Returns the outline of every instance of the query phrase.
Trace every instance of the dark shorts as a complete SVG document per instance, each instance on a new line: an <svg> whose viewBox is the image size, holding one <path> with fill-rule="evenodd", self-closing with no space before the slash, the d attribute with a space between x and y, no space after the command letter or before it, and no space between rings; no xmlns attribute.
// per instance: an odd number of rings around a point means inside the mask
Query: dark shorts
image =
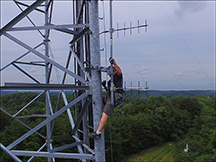
<svg viewBox="0 0 216 162"><path fill-rule="evenodd" d="M120 104L122 100L122 94L118 93L113 94L115 95L115 102L114 100L115 104L113 106L111 103L111 98L108 96L107 96L103 98L103 102L105 105L103 111L104 113L110 116L114 108Z"/></svg>

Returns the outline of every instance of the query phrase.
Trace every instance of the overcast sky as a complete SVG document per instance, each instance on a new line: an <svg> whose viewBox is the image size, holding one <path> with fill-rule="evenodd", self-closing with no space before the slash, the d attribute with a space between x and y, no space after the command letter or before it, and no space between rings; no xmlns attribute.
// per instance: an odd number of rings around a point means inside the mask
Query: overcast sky
<svg viewBox="0 0 216 162"><path fill-rule="evenodd" d="M139 80L144 87L147 80L150 90L200 90L215 89L215 2L211 1L113 1L113 26L116 30L118 22L118 28L129 27L131 23L132 26L137 26L139 19L139 24L143 25L146 18L148 26L147 33L144 28L136 29L114 33L113 55L119 65L124 73L124 81L126 81L128 87L133 81L133 86L137 86ZM68 43L72 39L71 36L54 31L52 31L50 36L51 40L50 46L53 54L56 60L63 65L65 64L69 50ZM4 36L1 36L1 68L21 55L27 51L20 47ZM72 23L72 4L68 1L56 1L53 11L53 24L67 24ZM19 13L20 9L11 1L1 1L1 28ZM1 86L6 82L24 82L28 81L17 69L11 67L1 72ZM33 47L41 43L42 39L38 32L10 32L10 34L24 41ZM100 21L100 31L109 30L109 2L103 1L99 3L99 17L104 19ZM101 65L106 66L105 59L110 56L109 34L104 34L100 36L101 48L105 50L101 52ZM41 18L42 14L35 14L31 13L30 16L37 25L43 25L44 21ZM32 75L39 79L43 78L44 72L35 68L29 69ZM32 26L26 18L15 26ZM36 56L31 55L22 59L22 61L29 60L39 60ZM37 50L42 53L45 49L42 47ZM106 75L102 75L102 79L106 79Z"/></svg>

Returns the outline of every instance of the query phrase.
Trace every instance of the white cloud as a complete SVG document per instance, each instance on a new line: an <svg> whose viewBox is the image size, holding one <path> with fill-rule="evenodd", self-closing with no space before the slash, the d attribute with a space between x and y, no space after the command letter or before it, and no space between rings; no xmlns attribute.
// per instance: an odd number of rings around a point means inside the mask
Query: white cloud
<svg viewBox="0 0 216 162"><path fill-rule="evenodd" d="M179 8L175 10L175 14L180 18L181 18L187 13L199 12L200 11L204 9L206 5L206 2L204 1L178 1Z"/></svg>

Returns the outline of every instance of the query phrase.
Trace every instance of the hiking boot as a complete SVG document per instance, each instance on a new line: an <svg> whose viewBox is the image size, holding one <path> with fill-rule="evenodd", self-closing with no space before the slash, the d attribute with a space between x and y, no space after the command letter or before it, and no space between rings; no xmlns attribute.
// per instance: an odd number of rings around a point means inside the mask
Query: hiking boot
<svg viewBox="0 0 216 162"><path fill-rule="evenodd" d="M101 134L96 134L96 132L89 132L88 134L89 138L101 139L99 138L101 138Z"/></svg>

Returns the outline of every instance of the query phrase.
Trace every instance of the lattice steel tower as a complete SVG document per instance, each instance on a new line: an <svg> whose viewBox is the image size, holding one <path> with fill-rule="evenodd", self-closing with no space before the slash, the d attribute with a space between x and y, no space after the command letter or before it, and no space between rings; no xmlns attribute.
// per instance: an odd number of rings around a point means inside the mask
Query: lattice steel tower
<svg viewBox="0 0 216 162"><path fill-rule="evenodd" d="M90 129L97 129L102 111L101 73L99 69L100 65L100 52L98 12L98 0L70 0L73 7L71 12L73 23L69 24L55 24L51 21L56 15L53 7L55 3L64 3L60 1L50 0L20 1L14 0L14 4L19 7L20 13L13 18L1 28L1 39L4 38L25 49L25 53L16 53L16 58L13 58L10 63L1 68L1 74L9 68L13 68L30 80L25 83L12 80L1 85L1 90L35 90L42 91L35 98L17 112L13 114L8 113L7 109L1 108L1 113L5 113L16 120L29 129L27 133L24 134L7 146L1 143L1 149L11 156L16 161L23 161L18 157L23 156L29 157L28 161L32 161L36 157L46 157L49 162L54 161L60 158L75 159L79 159L84 162L91 160L99 162L105 161L105 151L104 136L102 133L102 138L94 141L89 148L90 143L87 134ZM63 146L53 147L53 141L52 137L54 120L58 118L63 112L66 112L70 121L70 128L72 133L71 137L75 142ZM43 118L44 120L34 127L29 127L27 123L22 122L20 115L22 111L34 102L34 101L43 94L45 95L46 107L46 114L32 114L22 118L33 117ZM66 35L72 37L66 46L68 53L64 65L60 60L55 60L51 46L51 42L61 38L52 37L52 31L58 32L58 34ZM19 150L19 144L30 136L36 133L39 137L44 139L44 144L33 151ZM64 107L57 107L57 111L55 111L50 99L50 92L55 91L59 92L60 96L64 102ZM76 94L75 99L69 102L65 93L66 90L73 90ZM33 68L38 70L43 69L44 76L43 80L34 75L31 70ZM18 37L20 33L27 33L29 39L34 39L35 44ZM78 152L65 153L64 150L73 147L77 147ZM39 19L42 23L35 23L31 16L33 14L37 14L37 22ZM72 106L76 107L77 117L73 116L71 110ZM44 127L46 128L46 134L41 134L38 130ZM21 25L24 19L28 21L30 25ZM4 49L2 46L0 54L4 55ZM64 7L60 10L64 12ZM34 60L31 59L33 55ZM3 18L5 15L1 15Z"/></svg>

